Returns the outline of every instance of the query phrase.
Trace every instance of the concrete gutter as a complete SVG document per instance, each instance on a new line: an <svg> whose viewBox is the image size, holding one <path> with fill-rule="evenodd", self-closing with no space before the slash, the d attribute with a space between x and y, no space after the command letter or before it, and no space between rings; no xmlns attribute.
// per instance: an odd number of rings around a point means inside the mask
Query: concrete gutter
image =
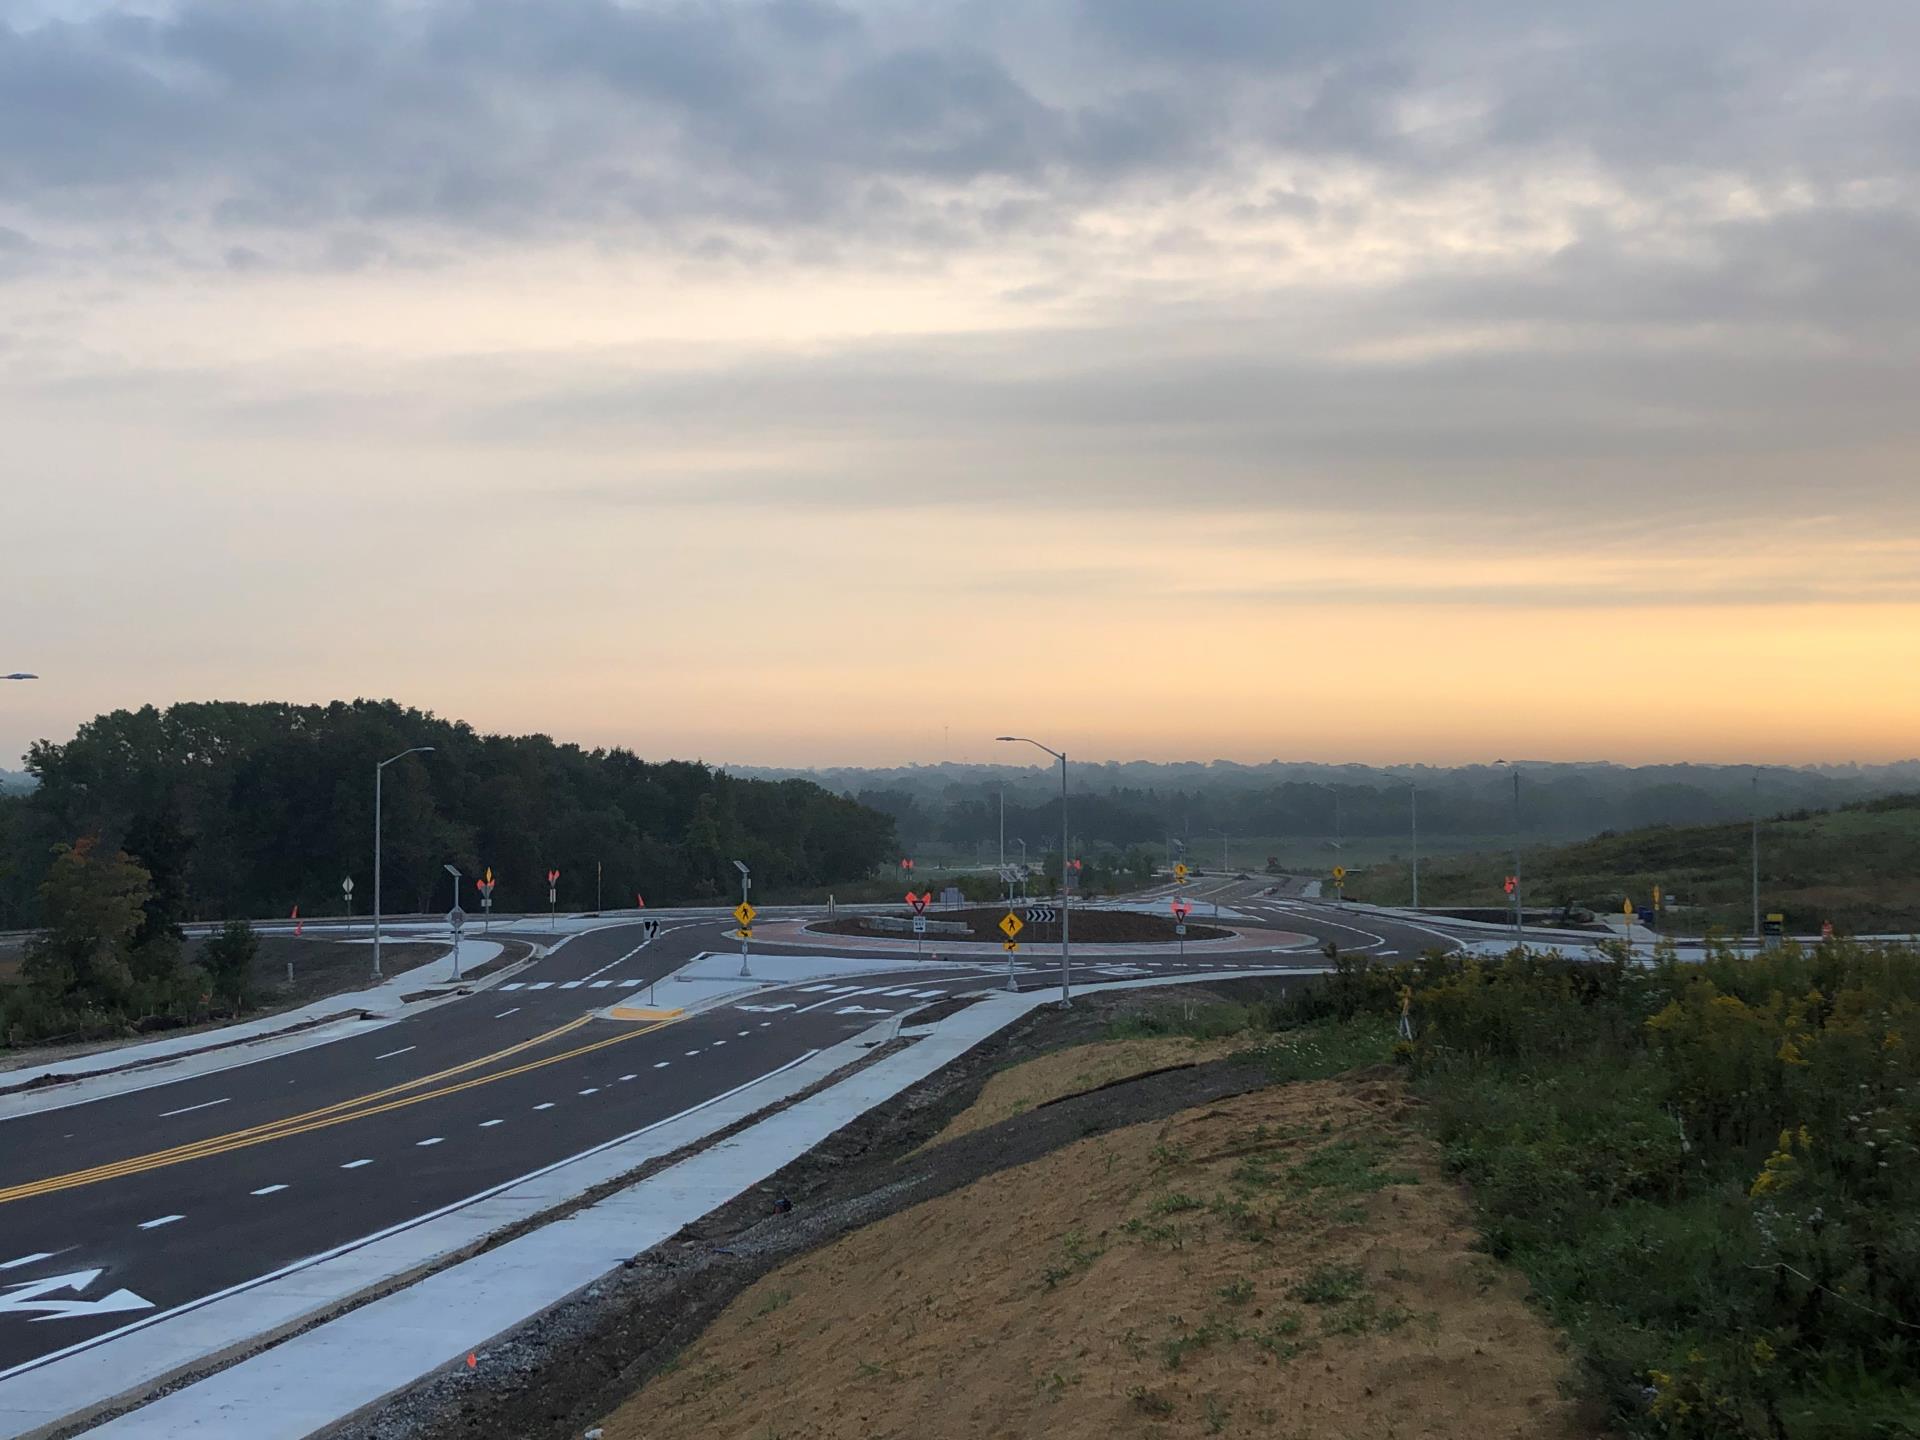
<svg viewBox="0 0 1920 1440"><path fill-rule="evenodd" d="M435 1371L455 1364L601 1279L633 1257L767 1178L864 1113L931 1075L1031 1010L1056 1002L1050 990L996 992L934 1026L913 1044L714 1146L585 1208L329 1321L85 1433L106 1440L171 1440L183 1436L247 1436L251 1440L302 1440L378 1404ZM56 1424L75 1394L138 1394L143 1384L129 1384L125 1343L73 1358L88 1365L54 1374L54 1365L29 1374L33 1392L0 1392L0 1419L12 1437ZM724 1097L690 1123L710 1133L743 1105L748 1114L829 1074L896 1023L883 1026ZM665 1133L690 1117L680 1117L594 1153L594 1171L617 1173L687 1142ZM241 1324L294 1326L297 1293L279 1294L271 1307L256 1289L247 1300L258 1312ZM1330 972L1318 967L1205 973L1179 977L1179 984ZM1081 986L1080 993L1166 986L1168 977ZM585 1174L553 1172L552 1186L577 1192L591 1187Z"/></svg>

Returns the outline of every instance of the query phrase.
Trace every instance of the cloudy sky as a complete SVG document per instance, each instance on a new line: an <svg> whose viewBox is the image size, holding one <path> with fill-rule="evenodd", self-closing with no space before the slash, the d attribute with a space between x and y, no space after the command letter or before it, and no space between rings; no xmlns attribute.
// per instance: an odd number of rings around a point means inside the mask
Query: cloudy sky
<svg viewBox="0 0 1920 1440"><path fill-rule="evenodd" d="M0 0L0 494L4 668L46 677L0 688L0 762L106 708L175 699L391 696L476 723L708 759L787 763L982 759L1010 727L1094 757L1887 759L1920 750L1920 11L1911 1L1563 4L1495 0L765 0Z"/></svg>

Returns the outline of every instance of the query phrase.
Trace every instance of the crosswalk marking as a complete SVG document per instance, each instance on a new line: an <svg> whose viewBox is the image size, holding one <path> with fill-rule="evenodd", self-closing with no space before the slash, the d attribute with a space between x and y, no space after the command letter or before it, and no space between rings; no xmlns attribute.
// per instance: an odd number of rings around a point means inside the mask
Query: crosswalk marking
<svg viewBox="0 0 1920 1440"><path fill-rule="evenodd" d="M586 982L579 980L562 982L559 988L566 989L572 989L579 988Z"/></svg>
<svg viewBox="0 0 1920 1440"><path fill-rule="evenodd" d="M525 988L524 982L510 982L497 987L503 991L516 991Z"/></svg>

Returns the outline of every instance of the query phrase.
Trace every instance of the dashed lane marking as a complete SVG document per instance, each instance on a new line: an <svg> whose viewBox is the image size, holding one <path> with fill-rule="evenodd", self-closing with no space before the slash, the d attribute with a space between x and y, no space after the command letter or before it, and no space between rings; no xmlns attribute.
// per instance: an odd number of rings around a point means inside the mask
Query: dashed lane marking
<svg viewBox="0 0 1920 1440"><path fill-rule="evenodd" d="M589 1087L576 1092L583 1097L599 1093L599 1087Z"/></svg>
<svg viewBox="0 0 1920 1440"><path fill-rule="evenodd" d="M395 1057L415 1050L417 1046L407 1046L397 1050L376 1056L375 1060L382 1060Z"/></svg>
<svg viewBox="0 0 1920 1440"><path fill-rule="evenodd" d="M512 1014L520 1012L521 1007L514 1007L510 1009L499 1013L493 1018L505 1018Z"/></svg>
<svg viewBox="0 0 1920 1440"><path fill-rule="evenodd" d="M416 1147L423 1148L433 1146L443 1143L443 1137L430 1137L416 1142Z"/></svg>
<svg viewBox="0 0 1920 1440"><path fill-rule="evenodd" d="M663 1061L661 1062L657 1062L652 1068L657 1069L669 1068L670 1062Z"/></svg>
<svg viewBox="0 0 1920 1440"><path fill-rule="evenodd" d="M549 1110L555 1107L556 1102L544 1102L533 1107L534 1111L542 1111Z"/></svg>
<svg viewBox="0 0 1920 1440"><path fill-rule="evenodd" d="M26 1266L41 1261L52 1258L56 1252L35 1252L0 1264L0 1271L9 1270Z"/></svg>
<svg viewBox="0 0 1920 1440"><path fill-rule="evenodd" d="M274 1194L285 1190L290 1187L283 1183L277 1183L250 1191L251 1196L259 1197Z"/></svg>
<svg viewBox="0 0 1920 1440"><path fill-rule="evenodd" d="M527 987L524 982L510 982L497 987L504 992L517 991Z"/></svg>
<svg viewBox="0 0 1920 1440"><path fill-rule="evenodd" d="M591 983L591 988L600 989L611 988L616 982L605 980L596 980Z"/></svg>
<svg viewBox="0 0 1920 1440"><path fill-rule="evenodd" d="M553 988L553 982L533 982L527 984L525 988L531 991L543 991Z"/></svg>
<svg viewBox="0 0 1920 1440"><path fill-rule="evenodd" d="M369 1158L362 1158L354 1161L345 1163L339 1167L345 1170L351 1170L361 1168L372 1164L374 1162Z"/></svg>
<svg viewBox="0 0 1920 1440"><path fill-rule="evenodd" d="M575 980L561 983L559 988L569 990L579 988L586 982L579 980Z"/></svg>
<svg viewBox="0 0 1920 1440"><path fill-rule="evenodd" d="M504 1123L503 1119L495 1118L484 1122L480 1122L477 1128L490 1128L498 1126Z"/></svg>
<svg viewBox="0 0 1920 1440"><path fill-rule="evenodd" d="M153 1230L179 1221L185 1218L182 1214L174 1214L156 1218L139 1224L138 1228L145 1230Z"/></svg>
<svg viewBox="0 0 1920 1440"><path fill-rule="evenodd" d="M166 1112L161 1112L160 1118L167 1118L209 1108L229 1102L230 1097L222 1097L222 1098Z"/></svg>

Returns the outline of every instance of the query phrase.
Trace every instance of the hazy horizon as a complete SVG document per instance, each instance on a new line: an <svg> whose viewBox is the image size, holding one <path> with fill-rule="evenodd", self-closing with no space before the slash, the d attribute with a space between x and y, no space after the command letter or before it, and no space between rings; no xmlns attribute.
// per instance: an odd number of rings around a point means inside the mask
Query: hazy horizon
<svg viewBox="0 0 1920 1440"><path fill-rule="evenodd" d="M450 0L0 0L0 423L7 433L4 669L46 677L0 687L0 757L112 708L218 695L309 700L389 694L484 728L768 765L992 758L991 735L1018 729L1079 755L1465 761L1509 755L1776 764L1911 756L1920 708L1920 130L1913 5L1361 3L1300 9L1227 0L568 0L478 7Z"/></svg>

